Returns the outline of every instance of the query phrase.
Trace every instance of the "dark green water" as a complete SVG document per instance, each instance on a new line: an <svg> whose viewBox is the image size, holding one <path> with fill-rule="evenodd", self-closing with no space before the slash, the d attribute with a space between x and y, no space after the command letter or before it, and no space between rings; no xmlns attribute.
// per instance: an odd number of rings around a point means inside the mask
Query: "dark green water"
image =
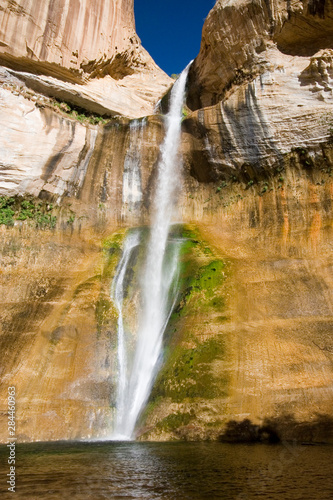
<svg viewBox="0 0 333 500"><path fill-rule="evenodd" d="M115 499L119 500L144 499L182 500L217 499L232 500L262 499L281 500L333 500L333 446L253 445L233 445L217 443L41 443L37 444L18 445L16 452L16 493L6 493L7 448L0 446L0 495L1 499L74 499L90 500Z"/></svg>

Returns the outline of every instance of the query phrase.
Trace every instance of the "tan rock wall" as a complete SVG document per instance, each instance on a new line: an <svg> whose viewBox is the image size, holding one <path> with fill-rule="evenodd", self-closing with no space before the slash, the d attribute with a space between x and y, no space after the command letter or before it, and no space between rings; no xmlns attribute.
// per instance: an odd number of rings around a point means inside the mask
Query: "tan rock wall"
<svg viewBox="0 0 333 500"><path fill-rule="evenodd" d="M16 385L17 403L17 434L20 440L42 440L88 438L96 435L96 431L107 436L112 416L112 393L115 382L115 376L111 345L114 341L115 332L110 329L97 331L96 306L105 292L102 276L104 262L100 250L100 239L96 241L93 232L74 234L69 226L60 233L29 228L6 230L3 226L0 230L0 241L2 258L0 279L1 283L1 351L3 356L1 366L1 412L6 415L6 392L9 385ZM1 440L5 441L5 417L0 420Z"/></svg>
<svg viewBox="0 0 333 500"><path fill-rule="evenodd" d="M193 381L199 372L207 371L207 357L203 365L193 366L193 376L185 380L180 378L182 400L158 396L148 408L140 429L141 439L161 440L178 439L226 439L225 431L234 425L231 421L242 423L247 420L258 429L267 425L282 439L298 439L302 441L324 442L333 440L332 409L333 385L331 332L333 319L332 268L332 179L326 169L319 169L327 162L329 172L333 166L332 145L318 149L316 169L306 171L296 154L284 159L284 170L274 178L269 179L267 191L262 192L265 184L250 186L236 182L218 189L215 184L205 184L188 179L182 203L185 221L199 227L204 244L214 251L213 259L224 259L229 265L227 279L216 291L213 298L224 296L220 306L207 308L202 298L192 305L191 314L186 315L176 308L179 317L169 333L175 349L194 350L194 355L211 340L223 344L219 359L214 355L209 366L210 380L207 390L197 387L198 396L193 398ZM176 374L172 380L177 389L177 375L188 369L188 365L172 361L168 373ZM237 427L230 440L258 439L258 435L242 433L242 426ZM212 395L210 389L215 384L219 395ZM190 420L190 424L182 423L182 415Z"/></svg>
<svg viewBox="0 0 333 500"><path fill-rule="evenodd" d="M135 28L133 6L133 0L113 0L109 2L102 0L93 1L87 0L52 0L40 3L23 0L15 1L5 0L1 8L0 27L1 53L16 57L57 64L62 67L76 71L81 71L81 64L87 64L91 61L105 60L127 49L131 43L137 43Z"/></svg>
<svg viewBox="0 0 333 500"><path fill-rule="evenodd" d="M148 53L142 46L135 29L133 0L99 0L95 2L88 0L50 0L41 4L27 0L4 0L0 8L0 64L29 74L22 77L32 88L49 96L58 98L83 109L103 115L123 114L132 118L145 116L152 113L156 103L173 81L158 67ZM89 85L88 79L95 79ZM34 78L35 74L44 76Z"/></svg>
<svg viewBox="0 0 333 500"><path fill-rule="evenodd" d="M204 24L200 51L190 71L189 100L190 108L195 109L214 104L240 83L251 80L259 74L263 73L269 69L271 63L269 53L266 49L270 47L273 42L281 52L281 58L285 54L290 54L294 56L312 56L321 49L332 48L333 22L333 5L331 0L320 2L307 0L288 3L280 0L218 0L208 16Z"/></svg>

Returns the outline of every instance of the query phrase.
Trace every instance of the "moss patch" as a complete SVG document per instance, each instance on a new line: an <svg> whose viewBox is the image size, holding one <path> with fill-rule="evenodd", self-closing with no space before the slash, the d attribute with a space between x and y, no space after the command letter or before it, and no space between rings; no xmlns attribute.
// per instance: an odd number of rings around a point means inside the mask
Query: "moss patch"
<svg viewBox="0 0 333 500"><path fill-rule="evenodd" d="M178 412L177 413L168 415L167 417L163 419L157 424L157 428L162 431L169 431L189 424L193 418L194 417L190 413L186 413Z"/></svg>
<svg viewBox="0 0 333 500"><path fill-rule="evenodd" d="M197 415L197 408L204 402L225 399L227 391L228 378L225 373L216 373L216 362L226 358L225 340L220 328L228 321L227 306L228 277L231 271L230 263L216 255L193 227L178 227L184 240L180 253L179 296L165 334L164 363L157 377L147 406L142 418L142 423L158 432L169 432L172 439L173 431L189 424L199 425L200 415ZM149 422L155 422L161 408L163 408L163 418L151 426ZM169 415L165 417L165 405L172 404ZM213 414L207 420L207 426L212 428Z"/></svg>
<svg viewBox="0 0 333 500"><path fill-rule="evenodd" d="M55 209L52 204L44 200L40 200L33 197L14 197L0 196L0 225L5 225L9 227L14 225L16 221L26 221L37 228L44 229L51 229L55 228L57 221L57 217L54 213Z"/></svg>
<svg viewBox="0 0 333 500"><path fill-rule="evenodd" d="M115 274L117 265L121 257L122 250L121 249L125 235L125 231L114 233L114 234L102 241L103 258L102 271L100 276L101 288L98 300L95 305L95 314L97 326L97 330L99 335L108 330L115 330L115 326L117 315L116 310L110 295L110 287Z"/></svg>
<svg viewBox="0 0 333 500"><path fill-rule="evenodd" d="M205 266L201 267L196 277L194 286L196 290L203 290L206 297L213 297L218 286L222 284L224 280L224 275L225 263L220 260L214 260Z"/></svg>
<svg viewBox="0 0 333 500"><path fill-rule="evenodd" d="M212 399L220 396L224 394L224 390L221 386L221 380L213 375L211 368L211 363L217 359L223 359L224 351L224 346L222 338L213 338L201 344L198 343L196 347L191 349L187 349L181 346L176 346L169 355L165 365L162 369L155 383L151 396L152 401L160 397L169 398L174 402L180 403L188 400L203 399Z"/></svg>
<svg viewBox="0 0 333 500"><path fill-rule="evenodd" d="M208 313L213 309L221 312L225 307L224 291L222 289L224 283L230 270L227 262L221 259L217 259L214 255L212 251L193 229L184 228L183 234L184 242L181 249L180 262L180 266L179 301L175 308L172 319L177 321L177 316L188 316L195 311L198 313Z"/></svg>

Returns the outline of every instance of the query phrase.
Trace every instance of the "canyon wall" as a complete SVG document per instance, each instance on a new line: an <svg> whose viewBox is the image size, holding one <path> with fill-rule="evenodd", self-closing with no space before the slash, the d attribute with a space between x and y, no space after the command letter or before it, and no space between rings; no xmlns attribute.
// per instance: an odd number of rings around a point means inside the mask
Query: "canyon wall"
<svg viewBox="0 0 333 500"><path fill-rule="evenodd" d="M133 0L101 0L97 2L72 0L51 0L38 5L28 0L4 0L0 8L0 63L16 71L16 76L34 90L39 91L48 97L56 98L76 107L103 115L123 114L134 118L152 113L156 102L171 84L171 79L158 67L142 45L135 31Z"/></svg>
<svg viewBox="0 0 333 500"><path fill-rule="evenodd" d="M242 82L252 81L254 77L266 72L276 63L266 51L273 47L278 50L279 57L285 55L311 57L321 50L333 48L332 37L333 32L332 5L331 0L297 0L293 2L281 0L217 0L216 4L209 14L204 24L200 52L191 68L189 99L192 109L214 104ZM281 70L284 66L282 61Z"/></svg>
<svg viewBox="0 0 333 500"><path fill-rule="evenodd" d="M111 2L100 0L93 2L89 0L46 1L39 5L28 0L4 0L1 7L1 53L0 60L7 62L11 61L16 66L21 65L26 70L40 68L62 75L67 79L71 74L74 80L76 75L77 80L83 77L84 72L96 71L98 66L107 65L118 54L125 53L131 47L138 49L138 39L136 34L133 7L133 0L115 0Z"/></svg>
<svg viewBox="0 0 333 500"><path fill-rule="evenodd" d="M129 121L134 117L142 117L152 112L157 101L169 87L171 80L154 62L141 45L134 28L133 2L47 2L37 8L30 2L3 2L0 11L1 36L0 115L1 154L0 167L1 314L1 440L5 440L7 385L17 386L18 434L20 440L70 439L107 436L111 428L114 408L113 395L115 384L114 352L116 334L115 325L108 317L115 318L109 299L110 273L108 267L109 249L102 244L127 219L129 225L137 223L147 201L147 191L163 132L162 120L155 117ZM135 154L141 150L146 166L140 171ZM137 190L134 198L131 189Z"/></svg>
<svg viewBox="0 0 333 500"><path fill-rule="evenodd" d="M216 439L227 440L296 439L315 442L332 440L332 291L333 97L332 2L300 1L218 0L205 22L200 52L190 71L187 102L182 127L182 150L184 161L184 188L180 203L187 245L182 255L180 293L166 333L165 360L138 428L138 439ZM27 2L5 4L0 12L2 31L0 110L2 152L0 173L1 219L6 222L0 226L1 264L1 441L5 441L7 385L17 386L18 437L21 441L107 437L112 427L116 380L116 312L110 297L110 286L120 255L125 228L148 223L150 197L156 178L156 166L163 134L163 116L151 114L156 101L169 89L170 81L143 50L135 34L131 2L112 2L114 17L104 1L99 7L111 14L100 19L96 5L85 2L49 2L36 14ZM84 17L93 38L100 28L103 35L92 48L81 36ZM76 13L78 34L65 22L72 8ZM20 23L22 39L13 36L15 23ZM51 19L59 20L56 30Z"/></svg>
<svg viewBox="0 0 333 500"><path fill-rule="evenodd" d="M332 196L333 52L332 48L333 2L217 1L205 22L200 52L190 69L186 116L183 122L183 152L187 177L182 202L184 219L201 230L190 237L191 244L199 247L191 258L197 263L193 278L184 289L168 333L172 349L166 352L166 359L141 422L140 439L219 439L227 441L293 439L308 441L330 441L333 435L332 404L333 389L332 356ZM208 260L202 248L213 252ZM214 274L220 267L219 283Z"/></svg>

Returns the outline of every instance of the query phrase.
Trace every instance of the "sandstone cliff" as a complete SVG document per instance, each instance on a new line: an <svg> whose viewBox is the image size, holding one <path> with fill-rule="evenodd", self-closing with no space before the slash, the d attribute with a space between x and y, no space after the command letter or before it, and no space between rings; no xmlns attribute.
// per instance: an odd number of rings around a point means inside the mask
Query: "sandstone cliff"
<svg viewBox="0 0 333 500"><path fill-rule="evenodd" d="M35 90L90 111L96 100L105 109L97 111L101 114L125 114L131 117L143 116L152 112L156 102L170 84L170 79L155 63L143 47L135 31L133 0L92 1L49 1L38 4L23 0L16 1L5 0L0 9L0 63L13 69L31 73L22 77ZM40 78L33 78L35 74L44 75Z"/></svg>
<svg viewBox="0 0 333 500"><path fill-rule="evenodd" d="M7 66L0 71L2 153L0 179L0 192L4 194L22 194L26 192L37 196L42 190L59 197L77 191L83 180L97 135L103 133L97 126L114 116L124 115L133 118L151 114L157 101L170 85L171 79L159 68L141 45L135 31L133 1L90 2L62 1L44 2L41 7L26 1L16 2L6 0L0 10L0 63Z"/></svg>
<svg viewBox="0 0 333 500"><path fill-rule="evenodd" d="M204 23L200 52L191 69L191 80L189 101L194 108L215 104L223 96L242 82L251 81L254 77L270 70L274 64L279 67L278 61L273 61L268 51L273 47L278 50L279 55L312 56L322 49L333 49L332 37L333 33L332 2L328 0L298 0L294 2L286 2L282 0L218 0ZM280 71L282 71L285 64L281 60Z"/></svg>
<svg viewBox="0 0 333 500"><path fill-rule="evenodd" d="M57 2L49 1L38 4L23 0L19 1L5 0L1 9L1 61L12 61L16 68L20 65L26 70L38 68L43 72L48 71L54 75L71 77L80 81L84 76L85 71L89 73L96 71L98 67L107 66L116 55L124 53L132 46L137 51L139 43L135 31L135 25L133 11L133 0L115 0L111 2L86 0L79 2L74 0ZM125 74L134 70L123 61ZM113 76L124 76L120 71Z"/></svg>
<svg viewBox="0 0 333 500"><path fill-rule="evenodd" d="M201 50L191 70L182 138L185 172L181 210L188 227L181 229L188 242L182 258L180 295L167 331L165 361L140 424L139 439L297 439L316 442L332 440L332 350L331 332L333 319L332 202L333 193L332 2L300 1L219 0L205 21ZM2 373L1 414L5 416L7 384L16 385L18 393L18 429L20 440L68 439L107 436L114 413L115 377L116 313L108 292L120 254L125 228L146 223L149 218L150 194L156 178L156 164L163 133L163 118L157 115L135 120L114 115L140 116L151 113L153 97L162 96L170 82L147 62L147 66L128 64L135 72L116 80L114 45L102 45L92 53L82 39L73 52L78 48L79 65L58 60L52 43L42 58L36 41L35 55L24 53L24 43L10 44L8 32L4 44L0 102L2 145L0 194L13 196L3 202L3 216L8 226L0 225L1 265L1 331ZM126 28L110 35L122 54L132 49L127 37L134 28L129 4L113 3ZM22 8L10 1L0 16L19 16ZM22 14L31 47L38 37ZM73 31L60 24L56 46ZM38 25L47 32L46 10ZM65 2L62 20L74 2ZM91 4L81 2L82 15ZM102 92L101 85L119 93Z"/></svg>
<svg viewBox="0 0 333 500"><path fill-rule="evenodd" d="M283 155L298 147L314 147L330 139L332 118L332 34L333 26L331 2L320 2L321 8L314 2L294 2L292 6L284 2L236 1L219 1L209 15L204 26L201 50L191 69L188 104L192 110L196 110L192 122L188 121L188 131L195 137L190 148L195 151L198 145L201 152L197 157L210 155L212 167L209 172L205 168L209 162L203 160L205 166L199 167L201 179L213 180L222 172L237 176L244 171L250 181L251 176L281 160ZM195 167L193 163L191 172L195 175ZM247 169L253 174L246 174Z"/></svg>
<svg viewBox="0 0 333 500"><path fill-rule="evenodd" d="M170 328L172 346L152 394L141 428L142 439L199 439L254 440L282 438L315 441L332 440L332 408L333 387L331 331L332 325L332 255L330 251L332 228L332 194L333 52L332 48L333 2L295 2L218 0L204 24L200 53L191 67L188 86L188 111L183 123L183 150L187 172L186 189L182 204L185 218L201 228L201 235L192 235L193 246L205 238L203 245L214 250L209 260L215 270L218 262L224 262L223 278L219 284L215 281L214 300L205 280L214 280L213 273L207 275L207 256L202 260L189 289L185 290Z"/></svg>

